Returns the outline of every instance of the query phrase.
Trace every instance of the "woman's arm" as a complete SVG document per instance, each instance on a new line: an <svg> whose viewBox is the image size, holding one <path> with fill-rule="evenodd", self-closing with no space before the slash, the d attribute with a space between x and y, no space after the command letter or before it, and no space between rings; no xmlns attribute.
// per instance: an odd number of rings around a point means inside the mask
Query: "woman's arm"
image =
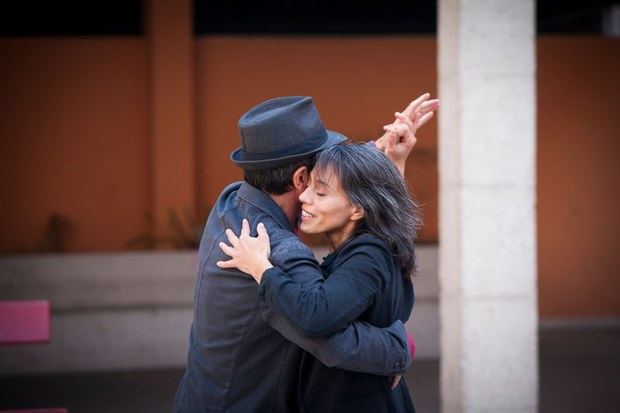
<svg viewBox="0 0 620 413"><path fill-rule="evenodd" d="M378 243L366 244L346 245L340 253L339 259L343 256L343 262L324 280L308 284L303 284L295 280L277 266L269 269L265 272L260 284L259 295L267 305L284 315L299 327L308 337L319 337L329 335L347 326L350 322L355 320L381 296L393 271L392 257Z"/></svg>
<svg viewBox="0 0 620 413"><path fill-rule="evenodd" d="M306 334L311 337L326 336L345 327L367 309L382 293L389 278L393 272L393 262L390 253L384 243L373 237L362 237L347 244L339 254L340 264L327 280L316 279L311 282L300 283L294 273L304 272L303 265L290 266L286 262L276 263L280 267L273 267L267 258L269 254L269 238L265 230L259 224L257 237L249 237L249 225L246 220L243 225L240 237L236 237L232 231L227 232L231 246L221 243L221 247L231 260L217 263L222 268L237 268L252 275L260 284L259 294L267 305L285 316Z"/></svg>

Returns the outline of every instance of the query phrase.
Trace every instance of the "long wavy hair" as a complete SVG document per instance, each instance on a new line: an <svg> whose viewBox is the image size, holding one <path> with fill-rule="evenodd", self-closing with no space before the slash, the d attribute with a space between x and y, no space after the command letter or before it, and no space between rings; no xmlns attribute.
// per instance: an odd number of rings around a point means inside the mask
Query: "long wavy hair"
<svg viewBox="0 0 620 413"><path fill-rule="evenodd" d="M417 232L422 223L420 208L413 199L406 182L396 167L385 155L370 144L343 142L323 150L317 157L314 169L317 175L325 177L331 173L335 175L351 203L363 209L364 215L354 230L350 238L366 233L374 235L387 243L396 262L401 268L404 277L416 274L415 241Z"/></svg>

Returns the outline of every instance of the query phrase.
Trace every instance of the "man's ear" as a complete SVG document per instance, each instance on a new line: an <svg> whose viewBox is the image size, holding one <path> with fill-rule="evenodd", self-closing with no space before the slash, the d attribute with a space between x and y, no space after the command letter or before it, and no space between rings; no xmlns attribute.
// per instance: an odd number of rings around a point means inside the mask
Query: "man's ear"
<svg viewBox="0 0 620 413"><path fill-rule="evenodd" d="M301 166L294 172L293 177L293 187L298 190L304 191L308 184L309 176L309 172L307 166Z"/></svg>
<svg viewBox="0 0 620 413"><path fill-rule="evenodd" d="M350 218L351 220L356 221L361 220L364 216L364 210L359 206L354 205L354 210Z"/></svg>

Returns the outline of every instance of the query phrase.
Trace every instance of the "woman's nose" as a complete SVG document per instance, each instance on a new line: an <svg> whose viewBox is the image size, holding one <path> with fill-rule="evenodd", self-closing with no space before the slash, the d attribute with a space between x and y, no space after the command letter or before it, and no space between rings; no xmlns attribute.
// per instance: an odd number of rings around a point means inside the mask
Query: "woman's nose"
<svg viewBox="0 0 620 413"><path fill-rule="evenodd" d="M309 188L306 188L299 196L299 201L303 203L310 203L310 199Z"/></svg>

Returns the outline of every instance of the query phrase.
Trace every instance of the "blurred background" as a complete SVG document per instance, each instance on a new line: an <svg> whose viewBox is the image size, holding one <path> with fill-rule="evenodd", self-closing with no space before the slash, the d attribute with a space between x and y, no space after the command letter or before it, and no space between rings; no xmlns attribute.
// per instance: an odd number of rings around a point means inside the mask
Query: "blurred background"
<svg viewBox="0 0 620 413"><path fill-rule="evenodd" d="M239 144L235 123L241 114L262 100L281 95L312 95L326 126L359 141L378 138L384 125L413 98L425 92L437 96L437 5L435 1L203 1L7 2L0 17L0 300L42 299L51 301L51 342L42 345L0 346L0 408L64 406L75 412L168 411L186 359L197 246L205 219L222 188L243 176L227 157ZM614 411L619 399L620 289L620 216L620 154L620 2L608 1L571 2L552 0L536 4L536 218L541 411ZM418 242L421 269L416 284L417 303L408 326L415 333L419 353L407 377L420 412L439 410L438 161L437 120L433 120L418 132L418 144L408 164L407 177L424 211L425 223ZM325 250L322 238L307 239L321 255Z"/></svg>

